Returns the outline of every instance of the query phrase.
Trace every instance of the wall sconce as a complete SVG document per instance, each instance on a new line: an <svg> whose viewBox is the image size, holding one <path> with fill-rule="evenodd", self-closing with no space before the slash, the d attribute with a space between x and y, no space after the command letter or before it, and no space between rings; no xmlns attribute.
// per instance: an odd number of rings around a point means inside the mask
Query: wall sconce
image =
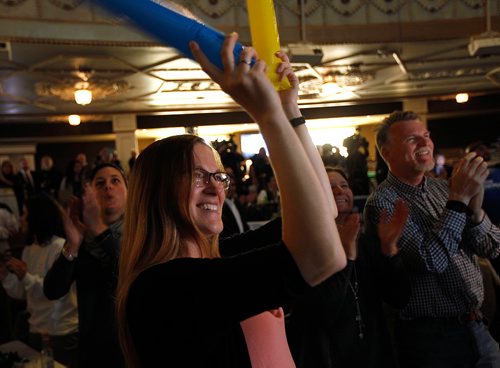
<svg viewBox="0 0 500 368"><path fill-rule="evenodd" d="M68 121L71 126L78 126L80 124L81 120L80 116L78 115L71 115L68 117Z"/></svg>
<svg viewBox="0 0 500 368"><path fill-rule="evenodd" d="M82 105L86 105L91 103L92 99L92 93L88 88L90 83L86 82L80 82L75 85L76 89L74 93L74 98L76 103Z"/></svg>

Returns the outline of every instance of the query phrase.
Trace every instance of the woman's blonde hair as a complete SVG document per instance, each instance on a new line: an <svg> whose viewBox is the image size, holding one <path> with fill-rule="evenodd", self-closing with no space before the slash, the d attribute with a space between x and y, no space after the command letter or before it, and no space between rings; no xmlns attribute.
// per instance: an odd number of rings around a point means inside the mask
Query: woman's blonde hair
<svg viewBox="0 0 500 368"><path fill-rule="evenodd" d="M218 235L208 239L195 224L189 211L189 199L193 181L194 163L193 149L196 144L204 144L208 146L202 138L192 135L180 135L163 139L150 145L139 155L130 178L124 229L119 262L119 273L117 291L117 318L120 343L128 366L139 367L140 363L134 348L127 321L127 300L130 287L141 272L153 266L184 255L183 241L188 238L194 240L199 246L202 257L218 257ZM217 152L213 150L218 165L223 168Z"/></svg>

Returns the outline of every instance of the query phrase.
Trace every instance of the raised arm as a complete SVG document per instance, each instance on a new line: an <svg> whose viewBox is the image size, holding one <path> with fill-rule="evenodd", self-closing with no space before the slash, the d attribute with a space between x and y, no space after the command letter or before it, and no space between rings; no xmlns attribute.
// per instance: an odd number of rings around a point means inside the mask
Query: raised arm
<svg viewBox="0 0 500 368"><path fill-rule="evenodd" d="M235 67L233 49L238 35L232 34L226 38L222 53L224 72L209 62L196 43L191 43L191 48L193 53L205 72L227 93L247 111L258 124L268 147L278 183L282 200L283 238L306 282L312 285L318 284L329 276L345 267L346 259L339 238L335 223L330 216L333 212L331 199L325 194L321 174L316 171L306 150L290 124L281 104L280 98L265 75L266 64L258 59L252 67L249 60L257 56L253 48L247 48L242 52L240 63ZM322 175L327 176L324 170Z"/></svg>
<svg viewBox="0 0 500 368"><path fill-rule="evenodd" d="M288 56L282 51L278 51L275 55L283 61L279 65L277 71L281 79L287 77L292 87L287 90L279 91L279 94L283 109L289 121L294 123L294 130L298 137L315 171L317 176L321 183L326 196L330 202L329 206L332 211L331 219L336 218L338 213L328 178L324 173L325 169L324 164L318 152L317 148L313 142L306 126L305 121L298 105L298 97L299 81L290 64Z"/></svg>

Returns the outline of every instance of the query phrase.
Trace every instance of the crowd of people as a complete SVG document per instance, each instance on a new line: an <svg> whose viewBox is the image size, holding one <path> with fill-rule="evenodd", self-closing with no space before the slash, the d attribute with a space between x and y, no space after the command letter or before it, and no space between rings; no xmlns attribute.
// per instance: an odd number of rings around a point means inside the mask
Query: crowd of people
<svg viewBox="0 0 500 368"><path fill-rule="evenodd" d="M257 121L270 154L263 148L253 157L248 178L234 143L213 146L197 136L188 134L158 140L132 159L130 177L126 175L108 148L91 168L82 155L71 161L64 176L54 172L52 157L42 156L40 172L31 171L26 160L20 160L17 174L11 161L2 162L1 188L11 188L14 200L0 206L1 261L0 270L2 306L8 298L25 299L28 318L27 344L39 350L44 336L49 335L56 360L70 367L151 367L160 364L171 367L319 367L323 368L350 367L500 367L500 349L482 313L485 285L479 262L488 259L492 272L500 273L500 232L498 220L482 208L489 200L484 191L495 168L477 144L450 169L434 156L434 143L418 114L396 111L382 121L376 139L377 149L386 166L386 176L373 191L367 184L367 174L354 163L366 161L367 142L356 135L347 140L353 161L322 155L312 141L297 103L299 82L285 53L275 53L281 62L275 71L293 87L276 93L266 74L266 66L252 48L244 48L238 61L232 52L238 35L227 35L222 51L223 71L210 63L196 42L190 43L191 51L205 72ZM26 245L19 254L10 253L8 239L21 229ZM353 194L369 195L365 206L356 214ZM268 222L250 231L248 223L256 219Z"/></svg>
<svg viewBox="0 0 500 368"><path fill-rule="evenodd" d="M43 185L34 185L34 192L19 204L22 209L18 220L7 205L1 210L11 215L0 223L0 230L7 229L6 239L12 238L20 226L26 246L18 248L8 244L2 248L0 267L2 318L3 340L18 338L39 351L43 336L48 335L57 361L71 367L123 366L115 325L114 300L117 278L117 265L127 194L127 178L121 167L111 160L99 160L91 169L87 163L85 155L79 154L69 165L70 169L59 185L55 181L56 175L33 174L33 178L44 178ZM10 307L7 296L16 300L23 298L26 302L26 314L21 310L17 315ZM23 331L22 318L27 315L27 331ZM45 155L41 161L50 162ZM8 320L20 319L15 324Z"/></svg>

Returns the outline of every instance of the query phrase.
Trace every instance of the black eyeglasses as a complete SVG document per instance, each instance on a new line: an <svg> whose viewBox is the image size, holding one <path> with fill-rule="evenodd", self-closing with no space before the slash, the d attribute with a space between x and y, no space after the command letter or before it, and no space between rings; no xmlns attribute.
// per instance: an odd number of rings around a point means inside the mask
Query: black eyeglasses
<svg viewBox="0 0 500 368"><path fill-rule="evenodd" d="M195 187L202 188L210 184L210 178L213 177L217 184L222 186L226 191L230 185L230 178L228 174L224 172L216 172L212 173L200 168L196 168L194 174L194 181Z"/></svg>

